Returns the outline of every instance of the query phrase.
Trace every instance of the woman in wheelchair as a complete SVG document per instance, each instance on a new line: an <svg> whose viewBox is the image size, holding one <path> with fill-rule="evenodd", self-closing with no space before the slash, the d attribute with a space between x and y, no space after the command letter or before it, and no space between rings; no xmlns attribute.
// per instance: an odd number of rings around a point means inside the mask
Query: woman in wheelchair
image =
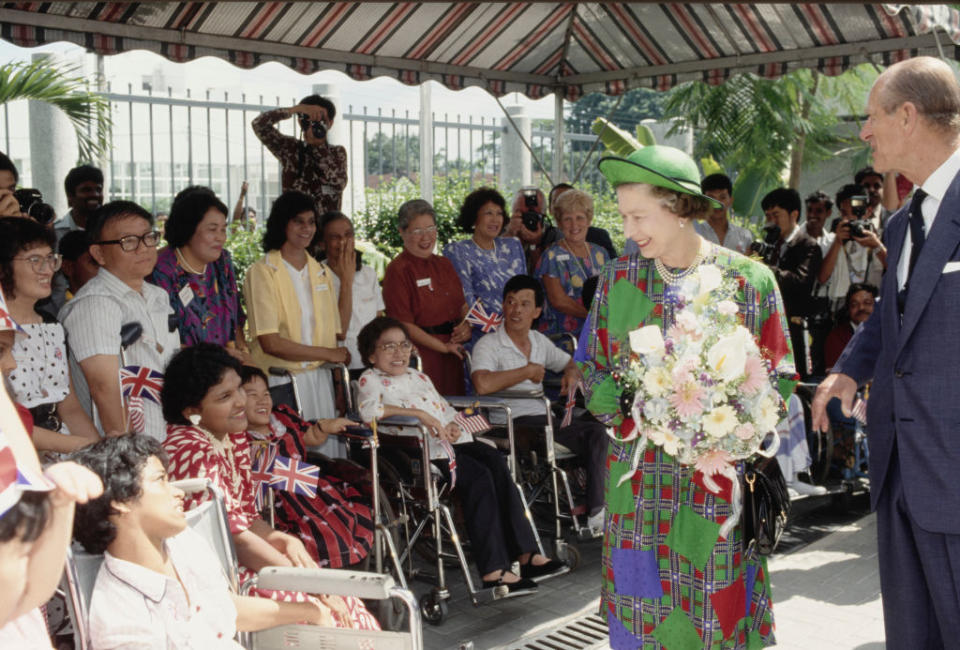
<svg viewBox="0 0 960 650"><path fill-rule="evenodd" d="M91 599L88 625L92 647L99 649L124 648L242 648L233 639L237 631L251 631L300 622L334 626L330 608L315 600L297 603L278 602L233 594L221 563L207 541L187 527L184 511L184 493L168 481L166 455L158 442L144 435L129 434L102 440L76 453L73 459L99 476L105 486L101 496L77 507L74 529L76 538L89 553L104 554Z"/></svg>
<svg viewBox="0 0 960 650"><path fill-rule="evenodd" d="M525 516L523 502L500 452L490 445L476 441L455 422L456 412L438 393L428 376L409 367L412 345L403 325L394 319L379 317L367 324L358 335L358 349L368 370L360 377L358 400L361 418L365 423L389 416L414 416L433 434L429 441L431 459L459 493L473 554L485 588L506 584L512 596L529 593L537 588L534 578L549 576L565 568L562 563L539 554L533 530ZM515 559L521 564L521 575L514 574L509 569Z"/></svg>
<svg viewBox="0 0 960 650"><path fill-rule="evenodd" d="M272 528L256 511L250 446L247 436L246 395L241 385L241 363L217 345L201 343L177 352L167 366L161 397L164 417L168 424L167 437L162 446L170 458L169 474L174 480L203 477L209 478L224 494L227 513L239 563L239 575L241 584L265 566L316 567L319 558L309 552L299 537ZM320 595L321 600L333 609L339 626L379 630L379 625L359 599ZM311 597L301 593L256 590L257 594L279 600L303 602ZM191 496L185 501L188 509L206 496Z"/></svg>
<svg viewBox="0 0 960 650"><path fill-rule="evenodd" d="M315 496L282 490L276 491L276 527L301 538L311 556L329 560L329 568L340 568L360 562L368 555L373 541L373 517L361 494L357 489L337 478L320 475ZM338 433L354 422L342 418L318 421L312 424L304 420L292 409L284 404L273 406L266 376L260 369L252 366L242 366L240 374L246 397L247 434L253 448L272 445L278 455L293 459L306 459L308 447L321 446L331 433Z"/></svg>

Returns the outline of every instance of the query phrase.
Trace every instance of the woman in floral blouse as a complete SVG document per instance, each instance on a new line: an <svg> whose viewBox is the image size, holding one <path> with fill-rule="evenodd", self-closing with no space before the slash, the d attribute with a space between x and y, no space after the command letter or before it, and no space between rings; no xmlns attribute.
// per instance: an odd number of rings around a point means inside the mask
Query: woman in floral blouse
<svg viewBox="0 0 960 650"><path fill-rule="evenodd" d="M522 245L517 238L500 236L506 225L506 207L504 197L496 190L481 186L465 198L459 214L458 225L464 232L472 233L470 238L448 244L444 249L444 256L452 262L460 279L467 305L471 307L477 299L488 313L502 312L502 293L505 282L515 275L525 272L525 259ZM471 344L485 333L476 325L473 329Z"/></svg>
<svg viewBox="0 0 960 650"><path fill-rule="evenodd" d="M584 283L590 277L598 275L609 259L606 249L585 240L593 217L593 202L589 194L573 189L565 192L556 199L553 210L563 238L544 252L537 265L534 276L542 281L547 298L539 326L540 331L548 335L568 332L578 337L588 311L581 300Z"/></svg>
<svg viewBox="0 0 960 650"><path fill-rule="evenodd" d="M182 345L190 345L205 342L226 346L241 357L246 354L246 345L242 331L245 318L240 306L235 271L229 252L224 247L226 240L227 206L208 188L196 186L181 191L174 200L165 230L168 246L159 252L157 262L152 275L148 280L164 289L168 294L175 315Z"/></svg>
<svg viewBox="0 0 960 650"><path fill-rule="evenodd" d="M239 563L239 580L241 584L265 566L317 567L318 557L311 555L299 537L273 529L256 511L251 473L251 452L247 437L246 396L241 384L240 363L219 346L201 343L178 351L167 366L161 395L164 417L168 424L167 438L162 445L169 458L168 473L171 479L208 478L221 490ZM358 599L320 595L321 600L334 611L338 626L365 629L379 629L377 622ZM299 592L258 591L257 594L277 600L301 602L310 596ZM186 498L185 508L189 509L207 498L205 493Z"/></svg>
<svg viewBox="0 0 960 650"><path fill-rule="evenodd" d="M432 434L428 442L432 461L447 477L460 496L473 553L485 588L504 584L512 595L532 593L538 587L534 580L564 571L566 566L537 553L537 543L518 490L499 451L486 443L476 441L455 422L456 412L439 394L427 376L409 367L412 345L403 325L394 319L379 317L364 327L358 336L358 348L368 369L359 380L358 400L361 419L366 422L397 415L416 417ZM517 560L522 568L520 576L510 572L510 565Z"/></svg>

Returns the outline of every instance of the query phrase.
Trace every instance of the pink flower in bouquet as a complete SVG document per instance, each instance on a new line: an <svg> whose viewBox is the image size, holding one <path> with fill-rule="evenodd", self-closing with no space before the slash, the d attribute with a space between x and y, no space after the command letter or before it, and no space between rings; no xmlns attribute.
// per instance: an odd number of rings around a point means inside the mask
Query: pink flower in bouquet
<svg viewBox="0 0 960 650"><path fill-rule="evenodd" d="M672 407L675 409L680 417L687 417L700 414L703 410L703 405L701 401L704 391L699 385L692 381L686 381L674 386L674 391L668 398Z"/></svg>
<svg viewBox="0 0 960 650"><path fill-rule="evenodd" d="M743 423L736 427L734 432L737 437L742 440L749 440L753 438L756 432L752 423Z"/></svg>
<svg viewBox="0 0 960 650"><path fill-rule="evenodd" d="M715 449L705 453L696 459L695 463L695 467L703 476L703 482L705 487L712 492L716 493L720 493L720 488L711 478L716 475L724 475L728 468L732 466L733 458L727 451L719 449Z"/></svg>
<svg viewBox="0 0 960 650"><path fill-rule="evenodd" d="M768 380L765 364L759 356L754 355L750 355L746 358L744 369L745 379L741 386L741 390L747 394L754 394L760 390Z"/></svg>

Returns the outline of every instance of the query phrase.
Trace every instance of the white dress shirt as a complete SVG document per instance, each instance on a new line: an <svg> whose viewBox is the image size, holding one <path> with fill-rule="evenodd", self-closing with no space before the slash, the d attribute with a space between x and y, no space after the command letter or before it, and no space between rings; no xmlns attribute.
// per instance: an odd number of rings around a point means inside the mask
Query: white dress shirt
<svg viewBox="0 0 960 650"><path fill-rule="evenodd" d="M92 646L100 650L235 650L242 647L235 642L237 612L220 562L204 539L189 528L164 543L180 580L115 557L107 552L98 574L91 599L89 625Z"/></svg>
<svg viewBox="0 0 960 650"><path fill-rule="evenodd" d="M338 343L342 347L347 347L352 357L348 368L357 369L364 367L357 346L357 340L360 329L375 318L378 312L385 310L384 302L375 269L365 264L355 275L352 288L352 303L351 318L345 334L345 340ZM340 290L340 278L333 272L331 278L338 297Z"/></svg>
<svg viewBox="0 0 960 650"><path fill-rule="evenodd" d="M925 237L929 237L935 217L942 201L950 185L960 171L960 150L957 150L938 167L924 182L921 187L927 194L921 206L921 212L923 216ZM907 227L903 246L898 263L897 271L898 289L902 290L906 284L909 272L909 261L912 248L911 229Z"/></svg>

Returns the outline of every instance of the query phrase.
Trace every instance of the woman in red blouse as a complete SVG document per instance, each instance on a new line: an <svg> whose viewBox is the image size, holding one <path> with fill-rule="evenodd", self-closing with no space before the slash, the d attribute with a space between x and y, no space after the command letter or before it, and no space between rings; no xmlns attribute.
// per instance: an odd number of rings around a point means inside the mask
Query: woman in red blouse
<svg viewBox="0 0 960 650"><path fill-rule="evenodd" d="M453 265L449 260L434 253L437 236L435 213L429 202L419 199L405 202L399 209L398 225L404 246L403 251L387 266L383 283L383 295L387 315L404 324L421 357L423 372L430 378L441 395L461 395L465 393L462 344L471 338L471 327L464 319L468 310L460 280Z"/></svg>
<svg viewBox="0 0 960 650"><path fill-rule="evenodd" d="M298 537L274 529L257 513L254 500L250 447L247 436L246 395L241 384L240 363L220 346L202 343L179 351L167 365L161 397L164 417L168 424L167 436L163 446L170 459L168 474L172 480L207 477L223 492L231 531L239 562L239 578L241 584L265 566L317 567L317 557L312 556ZM350 597L318 596L334 613L338 626L365 629L379 629L377 622L358 599ZM263 591L257 594L285 601L301 601L309 596L303 593ZM191 496L186 501L186 509L205 499L206 495Z"/></svg>

